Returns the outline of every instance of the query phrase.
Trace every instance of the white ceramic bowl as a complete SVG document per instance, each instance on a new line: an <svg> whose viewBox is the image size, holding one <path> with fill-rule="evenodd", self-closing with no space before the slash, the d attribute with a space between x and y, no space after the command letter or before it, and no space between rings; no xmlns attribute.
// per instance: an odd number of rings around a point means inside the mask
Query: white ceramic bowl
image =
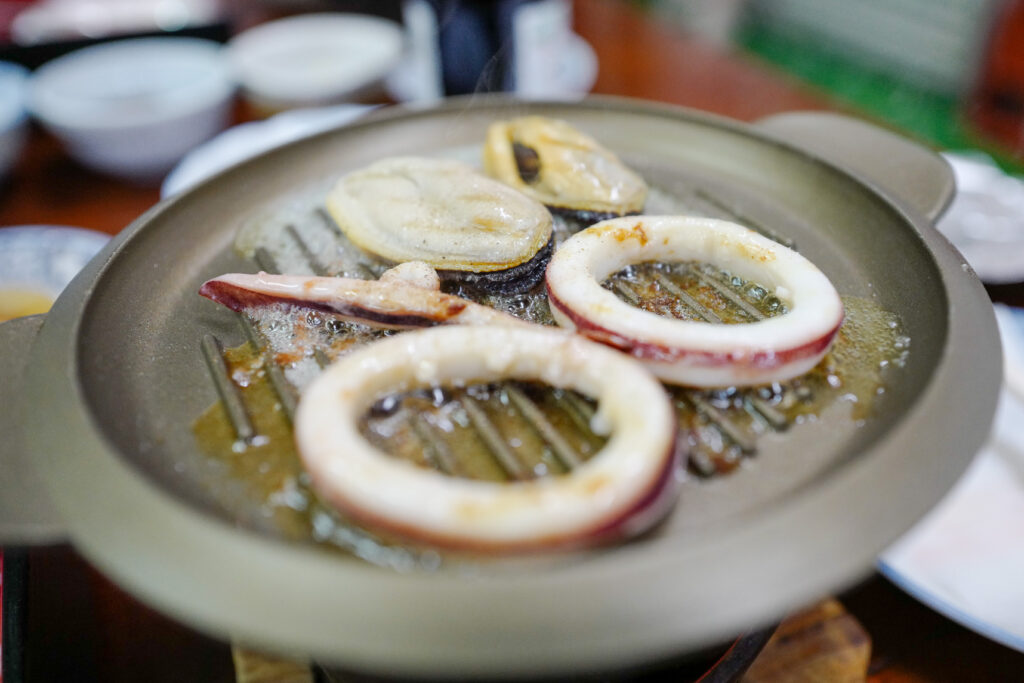
<svg viewBox="0 0 1024 683"><path fill-rule="evenodd" d="M269 112L298 107L329 105L349 100L381 84L399 62L403 47L403 31L393 22L371 16L334 12L299 15L265 23L240 33L228 43L228 57L245 95L255 106Z"/></svg>
<svg viewBox="0 0 1024 683"><path fill-rule="evenodd" d="M174 36L117 41L83 48L41 66L30 79L29 106L33 114L66 145L68 152L82 164L105 173L142 182L157 182L192 148L213 136L228 124L235 85L220 45L211 41Z"/></svg>
<svg viewBox="0 0 1024 683"><path fill-rule="evenodd" d="M26 134L25 87L29 71L19 65L0 61L0 179L6 176L10 168L16 161L24 144Z"/></svg>

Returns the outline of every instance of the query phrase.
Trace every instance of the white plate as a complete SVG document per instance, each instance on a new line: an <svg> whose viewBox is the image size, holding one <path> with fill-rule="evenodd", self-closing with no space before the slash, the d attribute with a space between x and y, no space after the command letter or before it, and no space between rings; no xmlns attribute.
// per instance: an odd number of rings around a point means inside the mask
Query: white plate
<svg viewBox="0 0 1024 683"><path fill-rule="evenodd" d="M983 281L994 284L1020 282L1024 281L1024 183L1018 178L1006 174L986 155L978 153L947 153L943 155L951 165L956 178L957 192L949 208L937 223L937 227L961 252Z"/></svg>
<svg viewBox="0 0 1024 683"><path fill-rule="evenodd" d="M161 189L161 198L177 194L197 184L201 181L235 164L272 148L292 141L313 133L348 123L374 108L372 105L353 105L300 109L283 112L263 121L254 121L237 125L224 131L212 139L190 151L164 179Z"/></svg>
<svg viewBox="0 0 1024 683"><path fill-rule="evenodd" d="M1024 652L1024 309L996 306L1004 343L1006 379L991 437L958 484L926 518L882 555L878 565L880 571L908 593L956 622L1006 646Z"/></svg>

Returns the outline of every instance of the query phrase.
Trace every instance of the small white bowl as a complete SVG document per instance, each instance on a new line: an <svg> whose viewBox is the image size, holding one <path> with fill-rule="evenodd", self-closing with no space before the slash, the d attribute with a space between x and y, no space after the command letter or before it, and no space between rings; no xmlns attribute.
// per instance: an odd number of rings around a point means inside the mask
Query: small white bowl
<svg viewBox="0 0 1024 683"><path fill-rule="evenodd" d="M140 182L157 182L192 148L215 135L229 123L235 86L219 43L192 38L160 37L116 41L80 49L43 65L31 77L29 87L29 109L54 134L64 142L69 153L82 164L99 171Z"/></svg>
<svg viewBox="0 0 1024 683"><path fill-rule="evenodd" d="M274 112L297 107L321 106L348 101L382 85L383 80L397 65L402 55L403 35L399 26L391 21L371 16L334 12L298 15L265 23L240 33L228 43L228 57L245 95L254 106L267 112Z"/></svg>
<svg viewBox="0 0 1024 683"><path fill-rule="evenodd" d="M28 71L22 66L6 62L0 62L0 181L4 178L19 156L25 142L26 128L25 94Z"/></svg>

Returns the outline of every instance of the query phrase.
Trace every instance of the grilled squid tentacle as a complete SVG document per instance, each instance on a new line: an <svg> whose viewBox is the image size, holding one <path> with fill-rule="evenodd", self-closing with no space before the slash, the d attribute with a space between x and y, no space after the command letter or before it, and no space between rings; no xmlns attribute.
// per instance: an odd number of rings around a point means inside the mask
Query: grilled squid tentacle
<svg viewBox="0 0 1024 683"><path fill-rule="evenodd" d="M483 326L439 328L416 331L376 342L330 366L307 388L294 422L299 453L320 495L364 524L444 547L503 552L592 545L643 532L663 517L676 496L676 416L663 388L641 365L611 349L557 329L536 326L509 328ZM508 378L535 380L553 386L574 389L599 400L597 421L610 430L610 439L597 454L565 475L505 483L451 477L378 451L360 432L359 420L374 402L388 395L424 387L492 382Z"/></svg>
<svg viewBox="0 0 1024 683"><path fill-rule="evenodd" d="M438 278L427 265L409 263L386 272L378 281L345 278L260 274L228 274L209 280L201 286L200 294L235 311L271 304L284 304L327 312L347 320L380 328L403 329L449 324L474 325L490 324L504 326L529 324L510 315L440 291Z"/></svg>
<svg viewBox="0 0 1024 683"><path fill-rule="evenodd" d="M790 379L810 371L829 350L845 315L840 297L826 276L806 258L740 225L713 219L676 216L642 216L604 221L572 236L553 257L545 276L552 313L560 325L625 351L645 363L664 382L703 387L753 385ZM647 261L680 262L690 260L710 263L766 287L787 304L788 310L781 315L751 323L719 324L671 319L631 306L600 285L605 279L627 265Z"/></svg>

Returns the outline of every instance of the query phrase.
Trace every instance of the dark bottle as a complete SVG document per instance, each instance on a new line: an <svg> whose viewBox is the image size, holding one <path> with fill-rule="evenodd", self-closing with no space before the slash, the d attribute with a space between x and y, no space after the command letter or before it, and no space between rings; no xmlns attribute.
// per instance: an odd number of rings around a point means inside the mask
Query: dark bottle
<svg viewBox="0 0 1024 683"><path fill-rule="evenodd" d="M514 91L516 86L515 63L517 44L517 15L525 6L533 4L539 0L428 0L437 18L437 41L439 52L442 88L445 95L453 95L483 92Z"/></svg>

